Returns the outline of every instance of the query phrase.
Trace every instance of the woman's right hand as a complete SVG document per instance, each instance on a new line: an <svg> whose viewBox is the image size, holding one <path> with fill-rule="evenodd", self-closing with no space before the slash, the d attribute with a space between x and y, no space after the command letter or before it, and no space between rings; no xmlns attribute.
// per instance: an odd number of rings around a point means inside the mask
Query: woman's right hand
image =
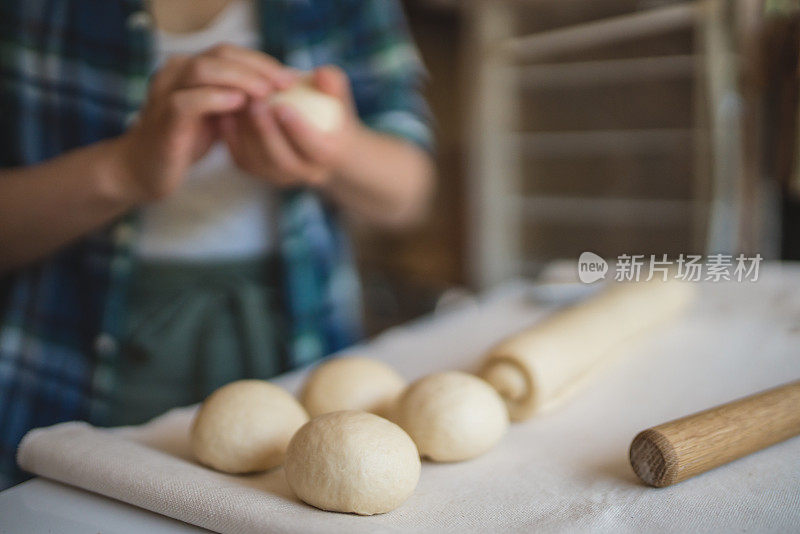
<svg viewBox="0 0 800 534"><path fill-rule="evenodd" d="M264 98L274 91L286 88L294 82L295 74L271 57L260 52L232 45L219 45L201 54L193 56L173 56L155 76L150 85L147 98L136 123L114 143L115 157L120 167L114 179L120 195L134 205L168 196L180 186L188 169L206 154L217 138L214 116L233 112L244 107L249 98Z"/></svg>

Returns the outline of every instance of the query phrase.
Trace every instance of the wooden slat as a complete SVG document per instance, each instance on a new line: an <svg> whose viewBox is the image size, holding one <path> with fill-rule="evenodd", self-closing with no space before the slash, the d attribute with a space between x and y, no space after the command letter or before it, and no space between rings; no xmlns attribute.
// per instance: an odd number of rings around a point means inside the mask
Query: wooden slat
<svg viewBox="0 0 800 534"><path fill-rule="evenodd" d="M549 88L569 86L594 86L602 84L627 82L644 80L686 78L693 76L698 58L692 55L673 55L642 58L543 64L520 66L518 70L518 78L522 88Z"/></svg>
<svg viewBox="0 0 800 534"><path fill-rule="evenodd" d="M693 141L694 129L681 129L615 130L565 132L525 133L511 134L511 144L527 156L568 157L614 153L658 154L671 152L689 145Z"/></svg>
<svg viewBox="0 0 800 534"><path fill-rule="evenodd" d="M556 222L576 224L611 226L625 224L640 226L680 225L685 223L697 207L697 201L676 199L591 198L579 197L544 196L530 196L510 199L510 203L519 203L525 219L530 222L537 221Z"/></svg>
<svg viewBox="0 0 800 534"><path fill-rule="evenodd" d="M515 275L514 266L519 262L521 226L518 215L505 204L504 199L518 190L519 166L514 157L518 154L504 140L508 132L517 128L515 110L517 94L513 71L491 48L496 42L501 42L511 34L514 16L502 3L495 0L469 1L466 23L471 49L463 56L469 59L469 68L464 69L469 114L468 127L469 156L467 161L469 206L469 276L474 286L481 288L489 287Z"/></svg>
<svg viewBox="0 0 800 534"><path fill-rule="evenodd" d="M698 6L703 2L688 2L682 4L599 20L562 29L557 29L524 36L510 38L501 44L500 51L518 61L535 61L557 54L590 48L690 28L695 22L698 15Z"/></svg>

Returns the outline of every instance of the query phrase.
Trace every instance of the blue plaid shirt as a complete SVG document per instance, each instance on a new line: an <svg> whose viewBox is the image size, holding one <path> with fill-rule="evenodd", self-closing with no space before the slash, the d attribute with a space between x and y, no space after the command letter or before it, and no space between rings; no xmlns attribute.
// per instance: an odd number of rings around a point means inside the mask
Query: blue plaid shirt
<svg viewBox="0 0 800 534"><path fill-rule="evenodd" d="M103 425L114 386L119 337L124 318L126 288L132 272L131 241L136 237L135 213L106 226L41 261L0 279L0 488L20 478L13 459L18 442L28 429L68 420L86 420ZM153 65L151 32L143 0L3 0L0 4L0 167L29 166L73 149L122 133L130 118L142 104ZM401 7L393 0L260 0L258 4L263 51L300 70L331 63L339 65L349 74L360 118L374 129L429 147L428 111L419 91L424 72L407 30ZM309 190L285 192L279 210L279 252L285 265L285 299L292 332L289 350L292 365L304 364L355 341L359 331L359 290L348 245L329 204Z"/></svg>

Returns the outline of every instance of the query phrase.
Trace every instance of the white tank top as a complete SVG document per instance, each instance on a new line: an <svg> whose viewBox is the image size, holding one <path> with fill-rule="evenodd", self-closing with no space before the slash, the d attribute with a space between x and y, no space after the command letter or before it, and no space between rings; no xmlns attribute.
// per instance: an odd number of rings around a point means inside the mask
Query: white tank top
<svg viewBox="0 0 800 534"><path fill-rule="evenodd" d="M136 244L136 251L141 258L156 260L175 260L244 259L264 255L272 249L274 241L275 190L267 184L249 176L234 165L224 144L217 142L206 155L191 168L182 186L169 197L145 206L141 212L141 233ZM156 59L159 66L172 54L195 54L223 41L255 49L259 43L255 11L251 2L238 0L228 5L209 26L200 31L188 34L170 34L157 29L155 36Z"/></svg>

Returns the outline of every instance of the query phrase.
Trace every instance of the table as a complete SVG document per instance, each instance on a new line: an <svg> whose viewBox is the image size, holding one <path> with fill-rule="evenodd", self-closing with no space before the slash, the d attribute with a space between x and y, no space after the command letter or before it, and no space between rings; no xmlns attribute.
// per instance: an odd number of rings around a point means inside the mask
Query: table
<svg viewBox="0 0 800 534"><path fill-rule="evenodd" d="M628 348L622 356L560 409L512 427L508 436L492 451L473 461L454 464L425 464L417 492L404 506L388 514L366 518L318 511L309 507L304 524L282 523L279 516L269 530L292 532L327 530L340 532L417 530L451 532L543 531L547 532L800 531L800 438L791 439L678 485L662 489L646 488L634 477L626 458L631 437L644 428L800 377L800 265L774 264L763 266L758 282L698 283L698 300L685 317ZM499 339L543 317L552 309L537 302L531 285L515 281L478 300L392 330L357 350L388 361L409 379L447 368L473 369L487 348ZM0 532L118 533L139 532L191 532L204 530L66 485L37 478L0 493ZM276 382L295 392L307 370L277 378Z"/></svg>

